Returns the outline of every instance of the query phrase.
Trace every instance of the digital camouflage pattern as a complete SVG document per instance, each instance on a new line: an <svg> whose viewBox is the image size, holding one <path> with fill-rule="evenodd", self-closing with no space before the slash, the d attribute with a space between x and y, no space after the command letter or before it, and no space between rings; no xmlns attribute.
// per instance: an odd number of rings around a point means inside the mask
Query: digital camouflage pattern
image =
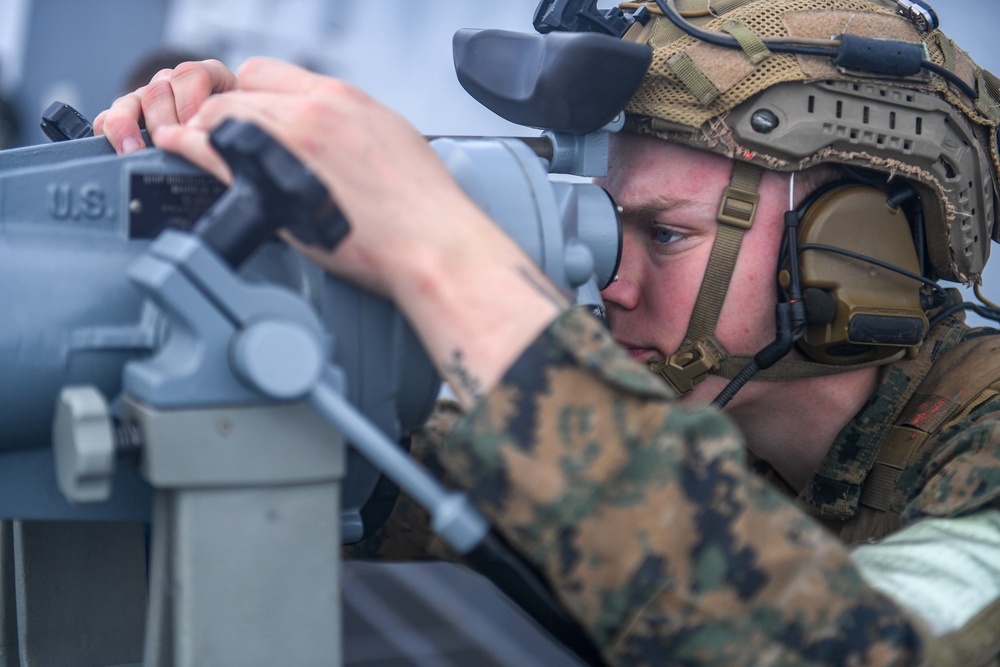
<svg viewBox="0 0 1000 667"><path fill-rule="evenodd" d="M887 600L864 585L852 567L845 548L773 489L747 470L741 436L722 414L712 410L686 411L677 407L663 384L619 349L605 329L593 320L571 311L521 356L501 383L448 440L442 461L507 537L544 574L563 603L589 632L610 663L619 665L706 664L885 664L917 658L922 643L914 625Z"/></svg>
<svg viewBox="0 0 1000 667"><path fill-rule="evenodd" d="M522 355L497 388L464 420L456 424L457 407L447 403L415 442L415 453L451 483L463 487L506 537L546 578L564 605L589 633L611 665L781 665L802 664L853 665L946 664L937 645L932 663L920 623L862 582L843 543L821 527L824 523L850 542L889 532L875 517L890 515L892 529L926 515L951 516L998 505L1000 492L1000 400L987 399L930 439L902 481L889 513L863 505L865 483L885 431L897 421L924 378L946 354L995 330L970 330L954 318L934 331L918 356L890 366L878 391L840 436L810 485L796 499L763 480L759 473L783 485L761 462L748 468L740 434L715 410L686 411L672 402L668 387L621 351L598 322L574 310L564 315ZM439 542L426 543L426 515L406 499L381 535L354 550L354 555L398 558L450 556Z"/></svg>
<svg viewBox="0 0 1000 667"><path fill-rule="evenodd" d="M766 463L752 460L754 470L796 499L796 504L835 531L846 544L877 540L925 516L945 517L962 515L981 508L998 506L1000 494L1000 385L990 388L1000 380L1000 331L992 328L969 329L956 314L931 330L918 354L887 366L878 389L836 439L823 463L797 497ZM926 441L914 443L913 451L893 485L876 492L872 490L880 481L871 474L878 470L877 455L894 430L908 433L911 438L927 437Z"/></svg>

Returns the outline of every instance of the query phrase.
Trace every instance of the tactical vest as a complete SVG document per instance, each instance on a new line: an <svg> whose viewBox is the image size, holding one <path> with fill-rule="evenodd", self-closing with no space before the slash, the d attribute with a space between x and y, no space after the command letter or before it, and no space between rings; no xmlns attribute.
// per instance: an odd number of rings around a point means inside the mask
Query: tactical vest
<svg viewBox="0 0 1000 667"><path fill-rule="evenodd" d="M941 443L936 437L980 407L1000 396L1000 336L997 332L969 335L972 331L958 325L947 328L934 339L928 339L924 345L941 344L960 332L964 339L935 358L931 349L929 363L914 363L923 374L913 379L915 386L880 445L873 465L864 481L856 515L847 521L822 521L847 544L880 540L899 529L901 513L912 496L915 486L926 482L925 467Z"/></svg>
<svg viewBox="0 0 1000 667"><path fill-rule="evenodd" d="M954 325L926 343L932 345L939 344L957 332L962 335L962 340L936 358L930 349L931 361L922 378L913 378L917 384L879 447L874 463L863 483L857 514L846 521L822 521L847 544L879 540L899 529L901 514L916 488L927 481L926 470L928 463L942 443L938 436L979 408L1000 397L1000 336L997 331L969 330L961 325ZM1000 602L996 602L984 609L962 628L943 636L928 639L926 665L1000 665Z"/></svg>

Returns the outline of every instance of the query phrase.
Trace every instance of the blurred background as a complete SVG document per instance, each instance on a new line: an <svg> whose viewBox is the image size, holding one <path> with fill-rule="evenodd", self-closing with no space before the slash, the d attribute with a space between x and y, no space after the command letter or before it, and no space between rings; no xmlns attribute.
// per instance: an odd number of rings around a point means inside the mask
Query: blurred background
<svg viewBox="0 0 1000 667"><path fill-rule="evenodd" d="M425 134L535 134L496 117L467 96L454 78L450 38L459 27L496 28L529 31L537 0L443 2L439 0L381 0L375 4L339 0L0 0L0 148L46 142L37 125L42 111L54 100L67 102L91 119L120 95L148 80L159 68L183 59L217 57L235 70L248 56L265 55L288 60L353 82L404 114ZM448 565L376 565L345 563L345 665L541 665L552 666L577 664L558 648L551 645L483 581ZM945 32L985 67L1000 75L1000 51L997 47L1000 12L999 0L932 0ZM1000 259L995 259L986 273L984 293L1000 301Z"/></svg>
<svg viewBox="0 0 1000 667"><path fill-rule="evenodd" d="M91 119L120 95L145 81L162 66L178 59L217 57L234 70L248 57L259 54L284 59L353 82L383 102L399 110L425 134L530 134L534 131L512 125L492 114L465 94L454 76L450 38L460 27L495 28L529 31L537 0L445 2L441 0L382 0L376 4L335 0L0 0L0 148L46 142L37 124L41 113L54 99L67 102ZM1000 75L1000 49L996 48L1000 19L1000 3L996 0L932 0L945 32L985 67ZM993 261L987 269L983 289L988 298L1000 300L1000 262ZM972 314L969 320L984 323Z"/></svg>
<svg viewBox="0 0 1000 667"><path fill-rule="evenodd" d="M404 112L424 133L492 133L508 126L465 95L454 76L451 53L451 35L461 27L496 27L529 31L536 0L457 2L388 0L373 4L330 0L89 0L73 2L62 0L0 0L0 91L11 102L22 125L14 140L17 145L46 142L35 119L54 98L67 102L91 119L131 86L130 80L148 57L179 55L217 57L235 70L249 56L266 54L352 81L382 101Z"/></svg>
<svg viewBox="0 0 1000 667"><path fill-rule="evenodd" d="M382 0L376 4L335 0L13 0L0 0L0 92L10 101L21 127L12 140L16 146L45 142L37 121L42 110L54 99L64 100L91 118L132 85L145 60L159 55L168 60L177 55L217 57L234 70L249 56L266 55L287 60L351 81L407 116L425 134L497 133L510 131L512 127L470 99L457 83L452 66L451 37L460 27L495 28L529 31L537 0L443 2L439 0ZM996 47L1000 18L1000 3L995 0L940 0L933 2L944 30L985 67L1000 74L1000 51ZM612 6L605 0L599 6Z"/></svg>

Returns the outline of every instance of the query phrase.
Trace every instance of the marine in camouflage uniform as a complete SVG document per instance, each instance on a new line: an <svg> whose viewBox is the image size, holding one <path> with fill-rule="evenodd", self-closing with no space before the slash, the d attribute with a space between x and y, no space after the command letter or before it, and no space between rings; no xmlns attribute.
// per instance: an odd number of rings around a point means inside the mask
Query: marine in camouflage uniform
<svg viewBox="0 0 1000 667"><path fill-rule="evenodd" d="M563 606L579 621L611 665L778 665L1000 664L1000 593L994 548L1000 529L1000 342L995 329L969 329L958 314L945 316L904 357L882 358L879 386L835 439L821 464L799 493L746 449L740 432L717 410L681 408L672 389L622 352L598 322L569 310L523 353L497 386L461 421L455 407L444 404L415 445L415 453L450 484L464 488L510 542L546 579ZM638 39L654 46L654 62L646 82L629 107L628 129L786 172L828 162L901 172L918 184L927 214L931 262L937 277L975 283L988 251L995 200L991 189L968 211L930 163L911 166L884 141L854 148L846 142L794 157L755 146L728 114L756 93L782 82L852 78L818 59L763 55L755 35L832 35L846 23L861 34L924 42L932 58L979 88L974 104L949 84L924 77L912 87L939 95L962 113L978 140L990 140L1000 118L992 76L982 72L938 30L919 36L888 2L801 0L790 2L734 0L716 2L702 24L736 35L751 64L720 55L720 48L688 39L659 17L646 25ZM354 555L451 557L440 542L428 542L423 512L403 498L400 510L375 538L352 549ZM957 238L956 215L977 216L975 241ZM966 596L958 602L921 597L921 587ZM937 556L913 558L912 544L938 548ZM990 145L983 162L995 173L997 151ZM971 524L987 531L981 545Z"/></svg>
<svg viewBox="0 0 1000 667"><path fill-rule="evenodd" d="M582 623L611 665L909 664L977 665L1000 650L1000 603L992 603L956 635L934 639L920 621L866 583L845 545L877 539L929 517L955 517L1000 508L1000 393L995 392L924 443L920 455L905 467L889 508L869 508L864 490L886 432L902 411L925 377L969 344L977 344L976 358L1000 379L1000 340L993 329L969 329L955 317L937 327L921 357L887 366L880 388L843 432L806 489L796 497L761 461L748 468L740 435L719 412L682 410L672 400L672 390L620 351L601 324L578 311L568 311L525 353L484 401L454 427L457 409L445 403L414 446L422 460L467 491L509 540L547 579L566 608ZM353 549L354 556L400 558L451 557L436 537L430 544L426 516L406 498L380 534Z"/></svg>

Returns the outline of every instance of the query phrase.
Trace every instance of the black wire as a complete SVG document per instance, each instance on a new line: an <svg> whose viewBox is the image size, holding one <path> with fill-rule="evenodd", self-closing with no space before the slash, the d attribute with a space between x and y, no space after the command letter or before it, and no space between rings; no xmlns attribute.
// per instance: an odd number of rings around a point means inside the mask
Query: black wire
<svg viewBox="0 0 1000 667"><path fill-rule="evenodd" d="M830 182L816 189L802 201L797 209L800 219L806 212L820 197L834 189L844 186L859 184L881 189L886 187L889 179L883 174L850 165L838 165L849 177ZM901 203L904 207L914 241L918 259L920 275L925 275L926 257L926 239L923 207L919 195L910 183L905 184L886 200L891 205L892 198L902 193L910 195ZM937 292L942 295L944 291L938 287ZM931 283L935 288L937 283Z"/></svg>
<svg viewBox="0 0 1000 667"><path fill-rule="evenodd" d="M747 382L762 369L769 368L789 353L798 339L803 335L806 318L805 307L801 297L796 246L798 229L802 216L800 211L790 210L785 213L784 222L785 229L779 257L779 267L785 263L782 258L792 258L788 261L789 271L788 295L786 295L778 280L778 302L775 309L775 337L770 343L756 353L750 363L740 370L712 402L712 405L720 409L724 408Z"/></svg>
<svg viewBox="0 0 1000 667"><path fill-rule="evenodd" d="M698 39L712 44L729 48L741 49L739 42L734 38L703 30L687 21L678 13L671 9L665 0L656 0L658 7L675 25L688 34ZM777 43L766 43L767 48L773 52L821 56L835 58L838 54L838 49L834 47L824 47Z"/></svg>
<svg viewBox="0 0 1000 667"><path fill-rule="evenodd" d="M966 301L947 308L932 319L929 323L930 327L932 328L951 315L962 310L969 310L984 318L1000 322L1000 310Z"/></svg>
<svg viewBox="0 0 1000 667"><path fill-rule="evenodd" d="M799 55L810 55L834 58L838 56L839 50L835 47L819 47L780 43L769 43L765 46L774 53L787 53Z"/></svg>
<svg viewBox="0 0 1000 667"><path fill-rule="evenodd" d="M944 289L934 281L902 268L875 258L834 246L823 244L810 243L799 246L799 251L812 250L822 250L842 255L873 264L920 282L928 286L935 291L939 293L943 293Z"/></svg>
<svg viewBox="0 0 1000 667"><path fill-rule="evenodd" d="M882 189L887 183L888 179L887 175L873 170L852 165L841 164L837 167L851 178L842 180L846 183L854 182Z"/></svg>
<svg viewBox="0 0 1000 667"><path fill-rule="evenodd" d="M705 31L698 28L683 18L680 14L676 12L663 0L656 0L656 4L663 13L670 21L684 32L701 40L713 44L733 48L740 48L739 44L734 38L726 36L722 36L709 31Z"/></svg>
<svg viewBox="0 0 1000 667"><path fill-rule="evenodd" d="M951 83L962 90L965 94L973 100L978 100L979 96L978 92L957 75L944 67L929 61L923 60L921 64L923 68L935 73L944 78Z"/></svg>
<svg viewBox="0 0 1000 667"><path fill-rule="evenodd" d="M911 223L911 229L918 258L920 274L926 276L926 261L927 253L925 223L924 212L922 203L918 194L916 201L910 200L907 205L908 214L907 218Z"/></svg>
<svg viewBox="0 0 1000 667"><path fill-rule="evenodd" d="M755 374L761 370L760 366L752 359L727 385L716 397L711 403L715 407L721 410L728 404L736 394Z"/></svg>
<svg viewBox="0 0 1000 667"><path fill-rule="evenodd" d="M686 33L698 39L716 45L736 49L742 49L738 41L734 38L703 30L687 21L677 12L672 9L665 0L656 0L657 5L667 18L676 26ZM839 55L840 51L837 47L819 47L780 43L769 43L765 41L767 48L776 53L788 53L800 55L811 55L835 58ZM973 100L977 100L979 96L977 91L954 73L930 61L922 60L921 67L937 74L959 88Z"/></svg>

